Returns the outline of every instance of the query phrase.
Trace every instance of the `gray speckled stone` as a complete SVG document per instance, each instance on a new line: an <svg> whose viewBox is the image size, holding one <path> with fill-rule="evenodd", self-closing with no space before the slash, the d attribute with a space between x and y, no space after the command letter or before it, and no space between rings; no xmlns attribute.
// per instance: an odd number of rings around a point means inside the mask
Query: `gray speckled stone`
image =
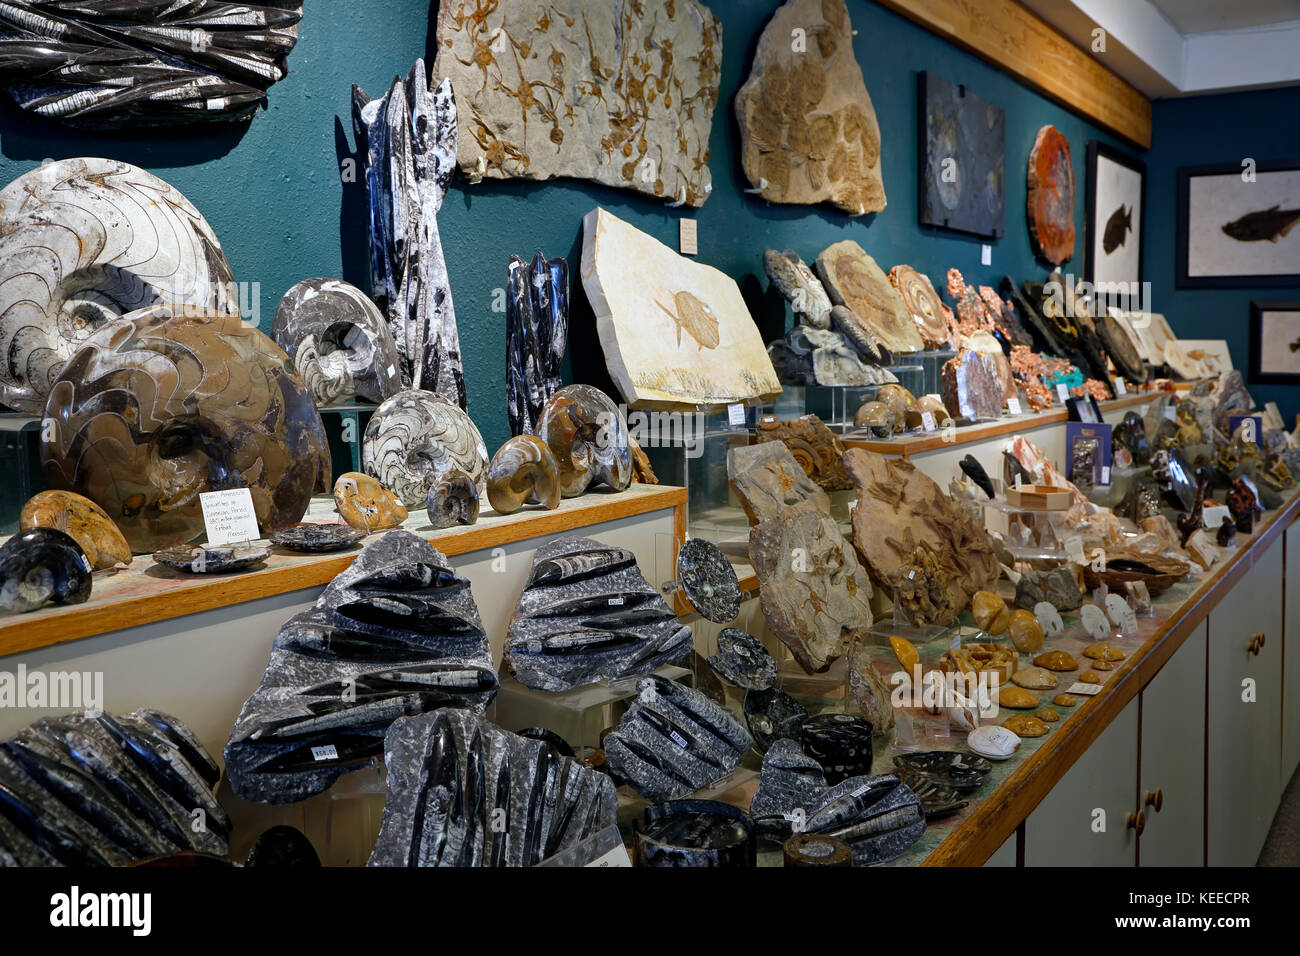
<svg viewBox="0 0 1300 956"><path fill-rule="evenodd" d="M382 751L384 733L395 718L448 706L464 706L481 712L496 692L497 680L488 641L466 579L457 576L443 555L418 536L399 530L378 537L326 588L314 607L289 619L277 636L265 675L239 715L225 751L226 767L234 791L244 799L275 804L294 802L325 790L343 775L372 764Z"/></svg>
<svg viewBox="0 0 1300 956"><path fill-rule="evenodd" d="M763 255L764 268L770 280L790 303L795 313L803 322L817 329L826 329L830 327L831 300L823 285L808 265L792 250L778 251L774 249L766 249Z"/></svg>
<svg viewBox="0 0 1300 956"><path fill-rule="evenodd" d="M449 708L393 722L384 741L387 791L380 832L369 860L370 866L532 866L616 823L618 804L614 785L608 776L588 769L576 760L560 756L548 743L507 732L470 711Z"/></svg>
<svg viewBox="0 0 1300 956"><path fill-rule="evenodd" d="M764 832L783 839L793 832L792 821L786 816L802 810L806 817L828 788L822 767L818 762L804 753L798 742L790 739L779 739L764 754L760 773L759 788L752 799L749 811L755 822Z"/></svg>
<svg viewBox="0 0 1300 956"><path fill-rule="evenodd" d="M610 770L649 800L656 802L684 797L731 773L752 745L750 735L729 711L696 691L656 675L649 675L638 682L638 697L623 716L617 728L605 737L605 751Z"/></svg>
<svg viewBox="0 0 1300 956"><path fill-rule="evenodd" d="M504 659L514 675L525 686L544 691L562 691L595 682L643 675L689 654L693 646L690 628L680 623L659 592L644 579L631 552L582 537L563 537L551 541L536 551L533 566L508 630Z"/></svg>
<svg viewBox="0 0 1300 956"><path fill-rule="evenodd" d="M851 845L854 866L868 866L887 862L898 857L920 838L926 827L923 808L918 797L893 774L849 778L827 790L807 815L807 832L836 836Z"/></svg>
<svg viewBox="0 0 1300 956"><path fill-rule="evenodd" d="M775 684L777 677L777 664L764 645L750 634L737 628L724 628L719 634L717 640L719 653L706 659L708 666L723 679L735 686L748 690L770 688Z"/></svg>
<svg viewBox="0 0 1300 956"><path fill-rule="evenodd" d="M785 506L812 499L819 511L829 513L830 504L828 495L807 475L784 443L772 441L754 445L734 447L728 451L727 464L728 476L745 510L755 522L760 522L779 515Z"/></svg>
<svg viewBox="0 0 1300 956"><path fill-rule="evenodd" d="M692 606L707 620L717 623L727 623L735 619L739 612L741 597L738 579L730 562L715 544L702 538L691 538L685 542L679 550L676 564L679 583Z"/></svg>

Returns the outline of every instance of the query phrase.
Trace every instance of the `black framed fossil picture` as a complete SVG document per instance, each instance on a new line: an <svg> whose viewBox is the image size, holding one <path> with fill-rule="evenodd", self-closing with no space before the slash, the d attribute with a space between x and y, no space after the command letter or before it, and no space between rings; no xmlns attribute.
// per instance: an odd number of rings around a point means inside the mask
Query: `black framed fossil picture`
<svg viewBox="0 0 1300 956"><path fill-rule="evenodd" d="M1181 288L1230 288L1290 286L1300 285L1300 159L1259 161L1249 158L1236 162L1177 169L1176 287Z"/></svg>
<svg viewBox="0 0 1300 956"><path fill-rule="evenodd" d="M1141 161L1097 140L1090 140L1087 145L1085 279L1095 284L1141 283L1143 270L1143 239L1145 208L1144 204L1146 169Z"/></svg>
<svg viewBox="0 0 1300 956"><path fill-rule="evenodd" d="M918 213L919 223L996 239L1005 235L1005 144L1006 126L1004 110L964 88L928 71L918 73L919 137Z"/></svg>
<svg viewBox="0 0 1300 956"><path fill-rule="evenodd" d="M1300 385L1300 300L1251 301L1249 376L1250 383Z"/></svg>

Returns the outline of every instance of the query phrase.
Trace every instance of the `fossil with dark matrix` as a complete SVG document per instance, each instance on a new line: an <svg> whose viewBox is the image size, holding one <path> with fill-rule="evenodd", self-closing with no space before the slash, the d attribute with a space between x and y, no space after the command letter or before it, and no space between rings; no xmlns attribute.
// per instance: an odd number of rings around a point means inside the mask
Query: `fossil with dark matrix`
<svg viewBox="0 0 1300 956"><path fill-rule="evenodd" d="M765 753L762 762L758 789L751 801L749 811L755 822L765 834L780 837L788 836L792 831L792 816L801 812L805 815L818 801L829 787L821 764L803 751L796 739L781 739L774 742Z"/></svg>
<svg viewBox="0 0 1300 956"><path fill-rule="evenodd" d="M832 836L845 840L852 848L854 866L866 866L887 862L898 857L922 836L926 828L925 817L919 798L893 774L888 775L851 777L830 788L807 814L805 832Z"/></svg>
<svg viewBox="0 0 1300 956"><path fill-rule="evenodd" d="M457 146L457 110L448 78L430 90L423 59L417 59L406 79L395 78L387 94L373 101L357 85L352 88L353 127L366 172L372 296L388 323L399 352L401 380L404 386L435 392L464 410L467 401L453 304L437 220L454 168Z"/></svg>
<svg viewBox="0 0 1300 956"><path fill-rule="evenodd" d="M616 823L619 801L609 776L589 769L570 757L562 756L550 743L510 733L467 710L446 707L433 713L399 719L390 726L384 740L387 790L380 831L368 862L372 866L532 866Z"/></svg>
<svg viewBox="0 0 1300 956"><path fill-rule="evenodd" d="M394 719L450 706L482 711L495 693L498 682L488 642L467 580L457 575L443 555L415 534L392 530L368 544L354 562L328 585L313 607L289 619L275 639L266 673L239 715L224 754L232 787L243 799L276 804L294 802L323 791L343 775L370 765L382 751L385 731Z"/></svg>
<svg viewBox="0 0 1300 956"><path fill-rule="evenodd" d="M722 679L735 686L745 689L765 689L773 686L777 679L777 663L763 644L751 635L737 628L724 628L717 637L718 654L707 658L707 665Z"/></svg>
<svg viewBox="0 0 1300 956"><path fill-rule="evenodd" d="M16 612L35 611L47 603L64 604L80 604L89 599L92 587L91 564L74 538L56 528L36 527L24 530L8 539L0 550L0 608Z"/></svg>
<svg viewBox="0 0 1300 956"><path fill-rule="evenodd" d="M164 854L193 851L225 856L231 829L228 815L214 795L221 771L190 730L174 718L149 709L122 716L75 714L38 720L0 744L0 866L118 866ZM201 816L204 826L194 826Z"/></svg>
<svg viewBox="0 0 1300 956"><path fill-rule="evenodd" d="M154 126L221 120L248 120L265 101L268 88L288 74L287 58L297 41L303 6L301 0L283 0L273 3L235 3L218 0L120 0L106 3L81 0L17 0L0 5L0 79L22 109L75 126L94 128Z"/></svg>
<svg viewBox="0 0 1300 956"><path fill-rule="evenodd" d="M518 256L511 256L509 267L507 305L507 408L512 437L534 433L547 400L561 387L560 369L567 345L569 314L568 262L562 258L547 260L539 251L530 264Z"/></svg>
<svg viewBox="0 0 1300 956"><path fill-rule="evenodd" d="M640 676L683 657L692 649L691 628L681 624L659 592L644 579L631 552L582 537L561 537L536 550L531 571L510 624L505 647L505 662L520 683L538 690L561 691L602 680Z"/></svg>
<svg viewBox="0 0 1300 956"><path fill-rule="evenodd" d="M741 598L738 580L732 565L716 545L703 538L690 538L679 549L677 560L678 581L691 605L707 620L717 623L727 623L735 619L739 611Z"/></svg>

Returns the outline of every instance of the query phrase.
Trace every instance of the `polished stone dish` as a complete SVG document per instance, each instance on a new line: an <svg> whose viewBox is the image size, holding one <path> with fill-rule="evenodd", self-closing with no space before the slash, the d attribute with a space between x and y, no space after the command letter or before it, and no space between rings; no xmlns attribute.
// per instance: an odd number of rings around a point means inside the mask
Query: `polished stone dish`
<svg viewBox="0 0 1300 956"><path fill-rule="evenodd" d="M367 532L344 524L322 523L304 523L270 535L271 544L290 550L307 553L330 553L351 547L366 537Z"/></svg>
<svg viewBox="0 0 1300 956"><path fill-rule="evenodd" d="M456 574L443 555L418 536L399 530L377 536L325 589L313 607L289 619L277 635L266 672L239 715L225 750L226 770L235 792L244 799L275 804L294 802L323 791L347 773L372 765L383 749L386 729L396 718L451 706L482 712L497 690L496 670L468 581Z"/></svg>
<svg viewBox="0 0 1300 956"><path fill-rule="evenodd" d="M280 302L270 334L290 357L316 403L323 407L354 397L377 404L402 390L397 349L385 320L373 302L357 287L337 279L315 278L302 281L290 288Z"/></svg>
<svg viewBox="0 0 1300 956"><path fill-rule="evenodd" d="M561 537L548 542L535 552L533 566L508 629L504 654L507 667L522 684L541 691L562 691L594 682L639 676L686 656L692 649L691 628L681 624L660 593L644 579L631 552L582 537Z"/></svg>
<svg viewBox="0 0 1300 956"><path fill-rule="evenodd" d="M142 127L250 119L265 101L269 87L288 74L287 58L297 41L303 6L301 0L233 4L225 0L187 0L182 4L132 0L104 4L57 0L25 0L0 6L0 53L0 79L20 107L40 116L87 128Z"/></svg>
<svg viewBox="0 0 1300 956"><path fill-rule="evenodd" d="M901 771L917 776L929 778L942 785L960 792L971 792L982 785L986 776L992 769L992 764L984 758L957 751L928 751L894 755L893 765Z"/></svg>
<svg viewBox="0 0 1300 956"><path fill-rule="evenodd" d="M576 497L594 485L605 484L617 491L625 490L631 482L633 470L626 421L621 411L604 393L588 385L576 384L562 387L549 399L543 409L536 433L550 448L559 467L561 493L563 497Z"/></svg>
<svg viewBox="0 0 1300 956"><path fill-rule="evenodd" d="M63 531L75 540L95 570L102 570L131 562L132 556L129 545L121 532L105 512L96 504L83 496L64 491L44 491L35 495L24 504L19 519L19 528L48 527Z"/></svg>
<svg viewBox="0 0 1300 956"><path fill-rule="evenodd" d="M550 743L506 732L470 710L448 707L429 713L394 720L384 739L384 760L388 772L382 824L368 866L533 866L617 823L618 799L611 778L557 752Z"/></svg>
<svg viewBox="0 0 1300 956"><path fill-rule="evenodd" d="M0 866L122 866L165 854L196 851L225 858L231 831L230 817L214 796L221 771L186 725L165 714L150 709L119 716L75 714L38 720L0 744L0 793L5 809L0 815Z"/></svg>
<svg viewBox="0 0 1300 956"><path fill-rule="evenodd" d="M691 605L707 620L717 623L727 623L735 619L739 612L741 596L738 579L730 562L718 547L711 542L700 538L691 538L682 545L677 555L677 569L678 581Z"/></svg>
<svg viewBox="0 0 1300 956"><path fill-rule="evenodd" d="M765 752L779 739L800 740L803 722L809 717L806 708L790 695L774 687L747 691L743 704L743 712L756 749L761 753Z"/></svg>
<svg viewBox="0 0 1300 956"><path fill-rule="evenodd" d="M74 538L54 528L38 527L21 531L10 538L0 549L0 608L19 613L36 610L48 603L63 604L80 604L89 599L92 588L91 565Z"/></svg>
<svg viewBox="0 0 1300 956"><path fill-rule="evenodd" d="M899 773L900 782L914 792L920 801L927 821L941 818L964 808L969 804L957 790L939 783L934 778L904 770Z"/></svg>
<svg viewBox="0 0 1300 956"><path fill-rule="evenodd" d="M222 573L252 568L262 564L270 555L269 549L258 545L231 547L215 547L184 545L177 545L155 551L152 556L155 561L173 569L189 573Z"/></svg>
<svg viewBox="0 0 1300 956"><path fill-rule="evenodd" d="M744 811L730 804L706 800L676 800L647 808L642 826L635 828L636 865L652 867L685 867L742 868L756 866L757 834L754 822Z"/></svg>
<svg viewBox="0 0 1300 956"><path fill-rule="evenodd" d="M175 188L147 172L124 162L94 158L79 158L47 163L13 181L0 192L0 385L0 402L26 414L43 415L48 392L68 359L103 325L121 316L158 303L188 304L237 314L239 307L231 270L217 238L201 214ZM0 4L0 34L6 13L14 7Z"/></svg>
<svg viewBox="0 0 1300 956"><path fill-rule="evenodd" d="M234 315L159 306L134 313L93 333L69 361L52 387L45 414L56 426L42 432L41 457L50 486L83 494L111 514L136 554L195 539L204 527L199 495L210 490L249 487L260 529L267 534L300 522L312 495L330 488L330 455L321 416L285 354L266 336Z"/></svg>
<svg viewBox="0 0 1300 956"><path fill-rule="evenodd" d="M718 676L734 686L749 690L771 688L777 681L777 663L762 643L745 631L735 628L724 628L717 636L718 654L707 658L707 664Z"/></svg>
<svg viewBox="0 0 1300 956"><path fill-rule="evenodd" d="M539 251L530 264L520 257L512 255L509 266L507 308L507 407L512 437L533 434L546 402L561 386L560 368L566 351L569 322L569 290L567 261L562 258L547 260Z"/></svg>

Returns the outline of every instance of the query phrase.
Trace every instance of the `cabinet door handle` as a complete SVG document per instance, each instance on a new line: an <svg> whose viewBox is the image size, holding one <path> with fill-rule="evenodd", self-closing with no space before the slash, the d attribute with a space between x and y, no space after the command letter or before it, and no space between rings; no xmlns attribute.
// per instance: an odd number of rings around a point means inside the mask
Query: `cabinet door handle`
<svg viewBox="0 0 1300 956"><path fill-rule="evenodd" d="M1145 827L1145 813L1140 810L1137 814L1129 813L1126 819L1126 828L1134 829L1137 835L1141 836Z"/></svg>
<svg viewBox="0 0 1300 956"><path fill-rule="evenodd" d="M1146 791L1144 801L1146 806L1151 806L1156 814L1162 811L1163 803L1163 793L1162 789L1158 788L1154 791Z"/></svg>
<svg viewBox="0 0 1300 956"><path fill-rule="evenodd" d="M1248 645L1248 653L1258 656L1265 643L1265 636L1262 632L1252 637Z"/></svg>

